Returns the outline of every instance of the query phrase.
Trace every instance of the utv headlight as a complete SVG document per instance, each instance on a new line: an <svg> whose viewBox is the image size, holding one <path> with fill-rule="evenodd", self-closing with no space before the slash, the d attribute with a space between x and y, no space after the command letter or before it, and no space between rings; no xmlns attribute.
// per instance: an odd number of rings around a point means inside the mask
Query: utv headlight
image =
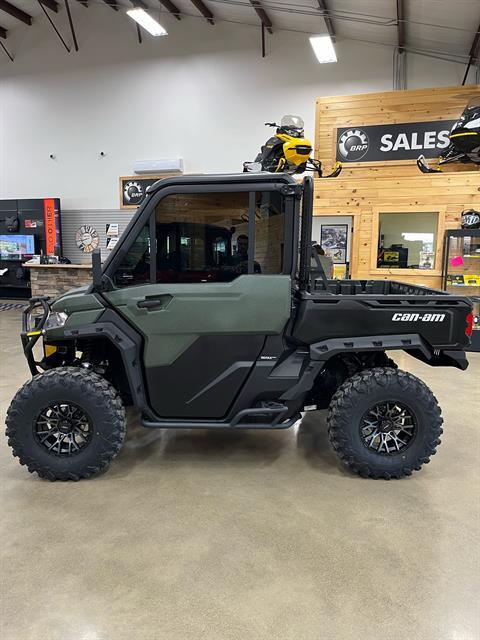
<svg viewBox="0 0 480 640"><path fill-rule="evenodd" d="M46 330L51 329L63 327L68 317L67 313L61 312L51 312L48 317L44 327Z"/></svg>

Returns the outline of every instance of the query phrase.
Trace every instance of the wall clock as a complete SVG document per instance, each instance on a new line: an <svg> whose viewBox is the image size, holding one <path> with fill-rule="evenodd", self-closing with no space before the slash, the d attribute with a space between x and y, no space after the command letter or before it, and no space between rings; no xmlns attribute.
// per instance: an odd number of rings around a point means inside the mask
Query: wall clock
<svg viewBox="0 0 480 640"><path fill-rule="evenodd" d="M75 238L76 244L79 249L85 253L89 253L99 246L100 239L97 231L94 227L87 225L83 225L76 231Z"/></svg>

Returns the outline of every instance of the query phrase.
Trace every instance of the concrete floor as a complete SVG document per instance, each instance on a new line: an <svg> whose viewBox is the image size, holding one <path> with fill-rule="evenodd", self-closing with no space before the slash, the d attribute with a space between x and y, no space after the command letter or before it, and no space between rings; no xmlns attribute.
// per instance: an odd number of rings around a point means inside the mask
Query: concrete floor
<svg viewBox="0 0 480 640"><path fill-rule="evenodd" d="M11 456L4 437L0 437L1 640L231 640L333 640L368 639L476 640L480 637L479 592L479 403L480 355L472 353L469 371L430 368L404 355L396 356L400 366L422 377L432 388L444 410L445 434L439 452L421 472L398 482L363 480L342 468L327 443L324 413L310 414L299 427L287 431L226 433L212 432L151 432L132 425L124 449L105 475L78 483L50 483L28 473ZM1 349L1 421L14 392L29 375L18 340L19 311L0 312Z"/></svg>

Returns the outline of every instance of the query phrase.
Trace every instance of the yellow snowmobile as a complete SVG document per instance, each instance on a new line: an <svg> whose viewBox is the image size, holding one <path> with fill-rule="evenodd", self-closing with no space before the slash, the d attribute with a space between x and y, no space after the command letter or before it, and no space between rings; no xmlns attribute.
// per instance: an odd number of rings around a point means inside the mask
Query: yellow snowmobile
<svg viewBox="0 0 480 640"><path fill-rule="evenodd" d="M323 174L321 162L310 157L312 150L312 144L304 135L304 122L300 116L287 115L282 118L280 125L276 123L264 123L270 127L276 127L276 133L262 147L254 162L244 162L244 172L257 172L261 171L274 172L283 172L291 174L298 174L307 171L315 171L319 177L337 177L342 169L341 163L336 163L331 173L325 176Z"/></svg>

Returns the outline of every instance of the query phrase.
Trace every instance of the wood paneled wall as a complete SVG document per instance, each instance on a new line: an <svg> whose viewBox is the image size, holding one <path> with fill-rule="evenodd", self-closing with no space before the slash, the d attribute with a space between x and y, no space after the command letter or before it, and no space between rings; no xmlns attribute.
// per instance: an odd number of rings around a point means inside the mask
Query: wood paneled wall
<svg viewBox="0 0 480 640"><path fill-rule="evenodd" d="M439 243L440 253L437 257L436 269L432 272L415 270L377 269L373 266L377 243L377 228L378 212L409 212L430 210L439 212L439 232L449 228L459 228L462 211L467 208L480 209L480 166L455 164L446 167L443 174L420 174L414 160L382 163L347 163L338 179L316 180L314 215L353 215L354 225L351 265L352 278L400 279L440 288L441 282L442 243ZM315 157L320 158L326 167L335 162L336 128L347 126L413 122L457 118L470 98L480 94L480 86L467 86L318 98L316 116Z"/></svg>

